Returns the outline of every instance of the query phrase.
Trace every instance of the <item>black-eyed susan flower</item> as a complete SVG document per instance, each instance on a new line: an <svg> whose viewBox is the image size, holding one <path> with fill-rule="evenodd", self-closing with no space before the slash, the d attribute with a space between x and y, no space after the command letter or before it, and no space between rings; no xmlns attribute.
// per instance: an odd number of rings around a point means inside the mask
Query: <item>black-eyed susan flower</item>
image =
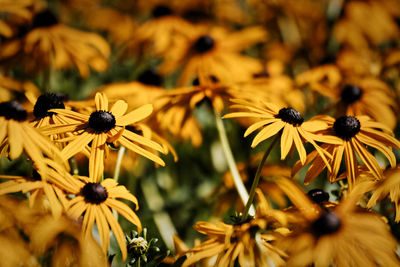
<svg viewBox="0 0 400 267"><path fill-rule="evenodd" d="M246 56L240 53L242 51L256 44L266 40L266 33L264 29L256 26L249 27L237 32L230 32L223 28L219 27L207 28L209 27L200 27L190 32L190 37L186 40L182 40L163 57L164 61L159 67L159 71L164 74L169 74L176 70L182 66L178 85L183 87L198 77L208 77L213 76L223 83L241 81L251 79L254 73L258 73L262 71L262 65L257 59Z"/></svg>
<svg viewBox="0 0 400 267"><path fill-rule="evenodd" d="M262 99L267 102L273 103L279 106L290 106L302 113L305 109L305 97L303 92L297 88L292 78L284 73L285 67L282 61L276 60L269 60L265 66L265 70L261 73L253 73L254 79L247 81L234 84L231 86L234 91L233 91L237 98L256 99Z"/></svg>
<svg viewBox="0 0 400 267"><path fill-rule="evenodd" d="M367 208L371 208L377 204L381 200L388 196L391 202L395 204L396 213L395 211L395 222L400 222L400 198L399 194L400 190L400 167L396 165L396 168L386 170L384 173L385 178L379 181L375 181L371 187L373 189L373 193L367 204Z"/></svg>
<svg viewBox="0 0 400 267"><path fill-rule="evenodd" d="M22 34L22 38L13 39L1 45L0 60L11 60L18 59L17 62L23 59L25 71L36 72L51 67L58 69L64 69L75 65L82 77L86 77L90 74L89 67L97 71L103 71L107 69L108 65L108 57L110 54L110 48L107 42L99 35L78 30L67 26L59 22L55 15L50 10L46 9L35 14L32 20L29 30L26 34Z"/></svg>
<svg viewBox="0 0 400 267"><path fill-rule="evenodd" d="M239 262L240 266L283 266L284 262L282 258L285 254L277 249L271 249L262 245L262 241L260 235L256 234L257 230L266 226L262 221L257 221L257 218L245 223L236 225L230 225L220 222L215 224L207 222L199 222L193 227L199 232L207 236L207 240L187 251L187 253L191 253L182 265L184 267L189 266L197 262L203 262L210 265L217 266L230 266L234 264L236 260Z"/></svg>
<svg viewBox="0 0 400 267"><path fill-rule="evenodd" d="M42 207L50 210L54 217L60 217L67 205L67 196L65 192L71 192L74 188L74 184L76 185L75 179L67 172L63 166L50 159L45 159L44 162L47 167L45 172L33 170L31 177L16 176L4 175L0 175L0 179L7 179L7 181L0 183L0 195L19 192L25 193L29 193L29 202L30 206Z"/></svg>
<svg viewBox="0 0 400 267"><path fill-rule="evenodd" d="M67 160L76 154L86 149L90 152L89 159L89 175L94 182L99 181L104 172L104 159L108 150L107 143L114 143L119 144L163 166L165 165L164 161L157 155L141 147L142 146L158 151L163 152L164 150L159 144L133 132L124 127L134 124L142 120L147 117L152 113L153 109L151 104L144 105L126 114L125 113L128 107L125 101L119 100L109 110L108 103L108 97L98 92L95 97L96 110L89 115L76 112L64 109L53 109L49 112L54 112L64 116L67 119L65 124L51 125L43 128L42 132L48 135L67 133L73 134L59 141L68 141L68 145L64 147L61 153L63 159ZM86 147L92 142L89 148Z"/></svg>
<svg viewBox="0 0 400 267"><path fill-rule="evenodd" d="M24 82L16 80L10 77L6 76L0 74L0 102L3 102L17 99L20 100L24 98L28 98L29 100L30 95L35 94L39 92L39 90L33 83L26 81Z"/></svg>
<svg viewBox="0 0 400 267"><path fill-rule="evenodd" d="M367 147L371 147L380 151L388 160L393 168L396 164L396 160L391 148L400 149L400 142L394 137L392 132L388 127L365 116L345 116L335 119L326 115L323 119L326 123L327 128L321 131L324 135L336 136L341 142L321 144L321 148L329 152L332 156L330 163L332 167L331 171L328 170L328 180L331 182L336 182L341 163L344 157L346 168L346 175L350 188L354 185L359 174L359 165L357 157L364 163L366 168L370 171L374 178L378 180L383 178L382 170L374 156ZM310 183L325 167L318 153L312 152L307 157L306 164L312 162L305 178L305 184ZM293 168L293 173L296 173L301 167L298 162Z"/></svg>
<svg viewBox="0 0 400 267"><path fill-rule="evenodd" d="M328 210L322 208L318 205L314 205L308 201L303 201L307 196L296 186L290 186L294 182L286 180L278 180L277 183L282 189L287 192L288 196L296 206L298 210L297 213L298 223L293 224L291 232L277 240L276 246L288 253L287 266L328 266L332 265L339 266L398 266L400 263L396 255L397 243L391 234L390 229L383 218L375 214L357 207L356 203L364 191L364 187L356 187L346 199L340 201L338 205Z"/></svg>
<svg viewBox="0 0 400 267"><path fill-rule="evenodd" d="M193 86L190 87L178 88L166 91L159 99L159 102L157 116L161 128L166 129L175 136L185 140L190 139L195 147L196 146L200 145L202 141L201 129L198 121L194 115L194 110L203 102L209 103L215 113L220 114L224 109L229 98L234 96L230 87L218 81L215 76L210 76L208 77L198 77L193 82Z"/></svg>
<svg viewBox="0 0 400 267"><path fill-rule="evenodd" d="M71 193L77 195L69 203L67 210L67 215L74 219L78 219L83 215L83 230L86 236L90 236L92 232L95 222L98 229L103 251L107 253L110 242L110 227L114 235L121 250L124 261L127 256L127 249L125 237L122 229L111 210L115 210L120 214L124 216L128 221L137 226L140 233L141 229L141 222L135 213L128 205L117 199L119 198L127 200L134 204L137 211L138 207L138 200L123 186L118 184L115 180L110 178L104 180L100 183L92 182L90 178L79 176L78 184Z"/></svg>
<svg viewBox="0 0 400 267"><path fill-rule="evenodd" d="M32 122L34 126L38 128L54 124L66 123L65 120L63 121L61 116L53 112L49 112L50 109L64 109L65 107L64 102L68 100L68 96L60 93L46 93L39 96L36 101L34 105L33 112L35 118L33 122Z"/></svg>
<svg viewBox="0 0 400 267"><path fill-rule="evenodd" d="M14 26L19 26L17 25L13 25L12 21L13 21L14 17L22 18L23 20L28 21L33 16L32 11L34 3L34 0L19 0L15 1L11 0L0 0L0 14L2 15L2 19L0 21L0 35L5 37L10 38L15 32Z"/></svg>
<svg viewBox="0 0 400 267"><path fill-rule="evenodd" d="M329 64L315 67L300 74L296 77L296 81L300 87L307 85L313 90L322 95L329 97L331 101L331 106L335 108L335 113L337 117L345 115L354 116L367 115L379 122L383 123L393 130L397 122L397 118L395 112L396 106L394 90L387 84L377 76L377 71L373 71L375 63L369 61L364 64L358 60L361 56L365 58L364 54L359 55L354 52L346 51L342 51L339 55L336 64ZM355 70L354 66L356 62L361 66L361 70Z"/></svg>
<svg viewBox="0 0 400 267"><path fill-rule="evenodd" d="M44 176L46 172L45 155L51 158L61 162L61 156L60 152L56 146L29 123L28 119L28 115L25 109L17 102L13 101L0 103L0 146L1 152L8 156L11 159L16 159L25 151L28 156L36 165Z"/></svg>
<svg viewBox="0 0 400 267"><path fill-rule="evenodd" d="M372 1L357 1L345 3L344 11L344 16L334 25L334 35L337 41L341 44L347 45L357 50L365 50L380 45L385 42L398 38L400 31L396 21L396 17L393 13L392 10L400 7L397 1L388 1L388 3L370 0Z"/></svg>
<svg viewBox="0 0 400 267"><path fill-rule="evenodd" d="M295 109L288 107L280 108L273 104L262 101L258 102L251 102L246 100L234 99L231 108L239 110L238 111L226 114L223 118L235 118L246 117L260 119L249 127L244 134L245 137L260 128L260 132L255 137L251 145L253 148L261 142L281 132L281 160L285 159L292 147L295 146L303 165L306 161L307 154L303 142L308 142L312 144L321 158L325 158L325 162L324 166L329 166L326 157L330 158L327 153L317 145L316 141L330 141L332 138L314 134L316 132L325 128L327 124L318 117L305 122L301 114Z"/></svg>
<svg viewBox="0 0 400 267"><path fill-rule="evenodd" d="M150 19L138 26L134 31L131 39L126 44L125 53L141 55L143 52L160 57L165 55L168 51L172 49L180 39L185 38L193 30L194 26L184 19L174 14L173 7L169 7L167 3L159 3L157 4L151 3L150 11L151 15Z"/></svg>

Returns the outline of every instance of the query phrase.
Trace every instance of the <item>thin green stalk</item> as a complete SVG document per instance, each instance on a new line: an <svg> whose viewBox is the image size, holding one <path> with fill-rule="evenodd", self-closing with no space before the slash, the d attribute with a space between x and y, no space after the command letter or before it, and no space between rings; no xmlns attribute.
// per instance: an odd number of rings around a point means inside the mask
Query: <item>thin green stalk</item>
<svg viewBox="0 0 400 267"><path fill-rule="evenodd" d="M246 204L245 209L242 215L242 221L246 220L249 213L250 206L253 204L255 193L257 187L261 176L261 172L266 160L267 159L275 144L278 140L280 136L280 134L276 134L272 142L269 146L265 152L261 161L257 169L252 185L249 198Z"/></svg>
<svg viewBox="0 0 400 267"><path fill-rule="evenodd" d="M242 180L236 165L228 140L224 125L219 115L215 113L216 120L216 124L220 139L225 156L230 170L232 174L235 186L242 201L244 205L248 202L249 196L244 184ZM254 212L254 207L251 208L253 209L249 212L254 215L255 211Z"/></svg>
<svg viewBox="0 0 400 267"><path fill-rule="evenodd" d="M124 146L120 146L117 157L117 159L114 174L114 178L117 182L119 177L121 166L122 161L126 148Z"/></svg>

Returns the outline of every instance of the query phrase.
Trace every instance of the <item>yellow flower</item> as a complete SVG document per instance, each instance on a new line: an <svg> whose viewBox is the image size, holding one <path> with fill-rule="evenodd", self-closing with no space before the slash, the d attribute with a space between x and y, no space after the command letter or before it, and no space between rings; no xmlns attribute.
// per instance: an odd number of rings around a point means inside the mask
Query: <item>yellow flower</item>
<svg viewBox="0 0 400 267"><path fill-rule="evenodd" d="M299 112L292 108L283 108L279 109L276 105L262 101L253 103L249 101L236 99L231 102L236 103L230 107L232 108L245 111L240 111L226 114L223 118L229 118L246 117L260 119L249 127L244 134L245 137L261 127L262 129L255 137L251 145L253 148L263 141L277 134L282 130L281 143L281 160L285 159L292 147L295 146L298 152L302 165L306 162L307 154L303 142L308 142L312 144L318 153L324 160L328 168L330 168L326 156L331 156L316 144L316 141L323 142L331 141L332 138L314 134L316 132L325 128L326 123L318 117L305 122L303 118Z"/></svg>
<svg viewBox="0 0 400 267"><path fill-rule="evenodd" d="M201 130L198 122L193 113L197 106L203 102L208 101L216 113L220 114L225 109L225 104L229 98L233 97L233 93L229 86L222 84L213 76L201 77L194 79L192 87L179 88L165 91L163 95L158 98L159 102L157 116L161 129L162 128L166 129L174 135L180 137L185 140L187 139L191 139L193 145L197 146L201 144L202 140Z"/></svg>
<svg viewBox="0 0 400 267"><path fill-rule="evenodd" d="M32 16L32 10L34 2L33 0L0 0L0 13L3 19L4 14L13 16L21 18L25 20L29 20ZM8 22L1 19L0 22L0 35L9 38L15 33L13 27Z"/></svg>
<svg viewBox="0 0 400 267"><path fill-rule="evenodd" d="M143 52L158 56L163 56L176 45L176 41L187 35L193 30L194 26L190 23L182 18L172 14L172 11L167 6L159 5L154 7L152 12L153 18L144 22L136 28L131 39L127 42L124 53L141 55Z"/></svg>
<svg viewBox="0 0 400 267"><path fill-rule="evenodd" d="M68 141L68 145L63 148L61 155L65 161L78 153L86 150L90 151L89 160L89 175L94 182L99 181L104 172L104 158L107 154L107 143L114 143L122 145L128 149L148 158L153 161L163 166L165 165L164 161L157 155L141 147L144 146L161 152L165 151L159 144L149 139L128 130L124 127L136 123L151 115L153 109L151 104L144 105L126 114L127 106L126 102L121 100L117 101L109 110L108 105L108 97L98 92L95 97L96 110L89 115L76 112L64 109L53 109L48 111L62 115L66 118L65 123L50 126L42 128L42 132L48 135L67 133L72 133L72 135L58 141ZM87 147L91 141L91 146Z"/></svg>
<svg viewBox="0 0 400 267"><path fill-rule="evenodd" d="M395 222L400 222L400 194L399 196L400 188L400 167L396 165L396 168L385 171L384 174L385 178L382 180L374 182L374 191L372 195L367 204L367 208L373 208L379 200L383 199L388 196L392 203L394 201L396 211L395 214Z"/></svg>
<svg viewBox="0 0 400 267"><path fill-rule="evenodd" d="M48 139L44 136L27 121L28 117L27 113L20 104L14 101L0 102L0 149L1 153L6 154L11 159L16 159L25 151L28 156L32 160L43 175L46 175L46 167L44 154L49 157L58 161L61 162L62 157L57 147Z"/></svg>
<svg viewBox="0 0 400 267"><path fill-rule="evenodd" d="M253 26L237 32L229 32L223 28L217 27L210 28L206 27L200 27L190 32L189 39L181 41L173 47L169 49L168 53L164 56L164 62L159 66L159 71L164 74L168 74L176 70L183 65L183 68L178 83L179 86L185 86L197 77L208 77L213 76L223 83L233 82L247 80L251 79L254 73L258 73L262 71L262 65L258 60L241 54L241 51L257 43L265 41L266 37L266 32L261 27Z"/></svg>
<svg viewBox="0 0 400 267"><path fill-rule="evenodd" d="M343 156L345 160L346 170L346 176L351 190L359 174L358 162L357 155L372 174L374 178L378 180L383 178L382 170L374 156L369 151L367 146L377 149L388 159L393 168L396 164L396 160L391 148L400 149L400 142L394 137L392 132L388 127L365 116L359 116L355 117L349 116L344 116L336 119L326 116L322 119L326 122L326 128L319 131L327 136L336 136L340 142L322 144L321 148L332 154L330 161L333 170L328 170L328 180L331 182L336 182ZM306 173L305 184L310 183L325 167L318 153L312 152L307 157L306 164L313 162ZM293 167L293 174L302 168L303 163L296 163Z"/></svg>
<svg viewBox="0 0 400 267"><path fill-rule="evenodd" d="M296 88L294 81L284 73L284 64L279 60L269 60L266 64L264 73L253 73L254 79L247 81L234 84L231 86L237 98L256 99L262 99L267 102L275 104L279 106L290 106L302 113L305 109L305 98L304 94L300 89Z"/></svg>
<svg viewBox="0 0 400 267"><path fill-rule="evenodd" d="M112 179L106 179L100 183L93 182L89 179L85 177L79 176L80 180L78 185L70 192L76 195L69 203L67 210L67 215L75 219L79 219L83 214L83 230L86 237L91 236L94 223L96 223L99 233L103 251L107 253L110 242L110 227L114 235L121 250L124 261L127 256L127 250L125 237L120 225L114 216L111 210L115 210L126 218L130 222L137 226L139 233L141 230L141 223L138 217L130 207L121 201L117 200L118 197L129 201L133 203L137 210L139 206L136 197L131 194L124 186L118 185L116 181Z"/></svg>
<svg viewBox="0 0 400 267"><path fill-rule="evenodd" d="M74 29L58 22L54 14L49 10L44 10L34 15L32 25L32 29L20 39L13 39L1 45L0 59L4 60L19 56L23 57L19 61L23 60L25 70L29 72L36 72L52 66L56 69L64 69L75 65L83 78L89 76L89 66L97 71L103 71L107 69L108 65L108 57L110 54L110 48L107 42L99 35Z"/></svg>
<svg viewBox="0 0 400 267"><path fill-rule="evenodd" d="M396 1L381 1L356 1L354 2L347 2L344 8L345 12L345 16L337 22L334 28L334 36L339 43L348 45L356 49L368 49L371 45L378 46L385 42L398 38L399 34L399 29L394 16L391 11L394 9L399 8L399 3Z"/></svg>
<svg viewBox="0 0 400 267"><path fill-rule="evenodd" d="M277 184L287 193L289 197L298 209L297 215L299 223L293 225L293 231L277 240L276 246L288 253L289 257L287 261L287 266L308 266L312 265L319 266L398 266L400 262L396 255L397 243L394 237L391 235L389 226L385 223L384 219L377 215L357 208L355 204L358 200L360 196L366 189L362 186L356 187L347 197L329 211L309 201L305 201L308 197L290 180L277 180Z"/></svg>
<svg viewBox="0 0 400 267"><path fill-rule="evenodd" d="M63 166L50 159L43 159L47 167L45 172L33 170L31 177L0 175L0 179L9 179L7 181L0 183L0 195L18 192L26 193L30 192L29 199L29 203L31 207L35 206L42 207L46 209L50 209L54 217L59 218L67 206L68 203L66 191L71 192L76 184L75 179L67 172Z"/></svg>
<svg viewBox="0 0 400 267"><path fill-rule="evenodd" d="M296 78L296 82L301 86L309 85L311 89L325 96L329 97L332 102L331 106L335 108L335 113L337 117L345 115L350 116L356 116L367 115L379 122L383 123L392 129L396 126L397 121L397 117L395 113L396 105L393 89L378 77L379 68L378 64L370 60L364 59L370 54L366 53L357 53L352 51L344 50L338 56L336 64L331 64L319 66L306 71L300 74ZM368 62L361 62L362 59ZM358 69L353 65L358 65Z"/></svg>
<svg viewBox="0 0 400 267"><path fill-rule="evenodd" d="M284 262L282 258L285 254L275 248L271 249L267 246L262 245L263 241L260 235L255 232L266 225L262 222L255 219L238 225L230 225L220 222L216 224L205 222L199 222L193 227L200 233L207 235L207 239L202 243L187 251L187 253L191 253L182 265L184 267L190 266L192 264L201 261L206 261L207 266L211 266L210 262L214 262L212 266L231 266L238 260L240 266L247 266L251 267L262 266L270 266L269 259L274 266L283 266Z"/></svg>

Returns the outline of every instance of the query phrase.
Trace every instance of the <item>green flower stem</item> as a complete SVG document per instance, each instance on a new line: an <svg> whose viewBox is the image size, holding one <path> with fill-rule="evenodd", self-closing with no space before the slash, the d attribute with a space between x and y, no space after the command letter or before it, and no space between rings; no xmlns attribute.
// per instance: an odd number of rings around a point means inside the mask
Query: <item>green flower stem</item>
<svg viewBox="0 0 400 267"><path fill-rule="evenodd" d="M248 203L249 196L244 184L242 180L236 165L228 140L224 125L219 115L215 113L216 120L216 124L220 139L225 156L230 170L232 174L235 186L241 199L243 203L244 204ZM253 216L255 213L254 207L252 207L250 211L250 212Z"/></svg>
<svg viewBox="0 0 400 267"><path fill-rule="evenodd" d="M126 148L124 146L120 146L117 157L117 160L114 172L114 178L117 182L119 177L121 166L122 161Z"/></svg>
<svg viewBox="0 0 400 267"><path fill-rule="evenodd" d="M256 189L258 185L261 176L261 172L265 162L269 155L272 150L272 149L278 140L281 134L277 134L265 152L261 161L257 169L252 185L249 198L246 204L245 209L242 216L242 221L246 220L249 213L250 206L252 206L255 194Z"/></svg>

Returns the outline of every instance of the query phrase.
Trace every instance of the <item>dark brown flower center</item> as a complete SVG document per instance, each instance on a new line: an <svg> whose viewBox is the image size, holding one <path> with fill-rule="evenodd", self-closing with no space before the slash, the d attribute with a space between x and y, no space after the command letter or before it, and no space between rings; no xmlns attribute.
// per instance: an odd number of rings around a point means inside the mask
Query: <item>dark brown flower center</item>
<svg viewBox="0 0 400 267"><path fill-rule="evenodd" d="M341 100L346 104L351 104L361 99L363 92L361 88L357 86L353 85L346 85L343 89L341 93Z"/></svg>
<svg viewBox="0 0 400 267"><path fill-rule="evenodd" d="M114 115L108 112L100 110L101 111L96 111L91 114L89 120L89 127L93 130L98 133L103 133L107 132L115 127L116 121Z"/></svg>
<svg viewBox="0 0 400 267"><path fill-rule="evenodd" d="M341 222L339 218L334 214L330 212L325 212L327 213L322 214L319 218L314 221L311 226L312 230L312 232L317 238L322 236L325 235L329 235L335 233L339 230L341 226Z"/></svg>
<svg viewBox="0 0 400 267"><path fill-rule="evenodd" d="M34 116L37 118L43 118L47 116L50 116L54 114L53 112L48 112L48 110L53 109L64 109L65 107L63 101L67 98L66 95L58 93L47 93L40 96L39 97L36 102L34 108Z"/></svg>
<svg viewBox="0 0 400 267"><path fill-rule="evenodd" d="M200 54L205 53L211 50L214 46L215 42L213 38L207 35L205 35L200 37L199 37L193 45L193 49Z"/></svg>
<svg viewBox="0 0 400 267"><path fill-rule="evenodd" d="M172 15L173 13L173 12L168 6L162 5L157 5L152 11L152 13L153 17L157 18L165 16Z"/></svg>
<svg viewBox="0 0 400 267"><path fill-rule="evenodd" d="M1 102L0 105L0 116L4 117L8 120L12 119L21 122L26 120L27 118L27 113L24 109L18 102L14 101L10 101L6 102Z"/></svg>
<svg viewBox="0 0 400 267"><path fill-rule="evenodd" d="M33 29L43 27L49 27L58 24L59 22L57 18L49 9L46 9L34 15L32 27Z"/></svg>
<svg viewBox="0 0 400 267"><path fill-rule="evenodd" d="M97 204L99 204L103 202L107 199L108 195L107 191L101 184L97 183L87 183L81 190L80 194L84 197L86 203Z"/></svg>
<svg viewBox="0 0 400 267"><path fill-rule="evenodd" d="M320 189L311 189L307 194L310 199L314 202L318 204L320 204L324 202L329 201L329 194L326 192Z"/></svg>
<svg viewBox="0 0 400 267"><path fill-rule="evenodd" d="M163 78L154 70L153 69L149 69L147 70L146 70L138 76L138 81L143 84L154 86L161 86L163 82Z"/></svg>
<svg viewBox="0 0 400 267"><path fill-rule="evenodd" d="M304 121L304 120L300 113L296 110L292 108L282 108L279 112L275 117L280 119L285 122L291 124L295 126L300 126Z"/></svg>
<svg viewBox="0 0 400 267"><path fill-rule="evenodd" d="M206 13L206 12L199 9L190 9L186 11L181 15L184 19L189 21L193 23L197 23L202 21L205 20L210 19L210 15Z"/></svg>
<svg viewBox="0 0 400 267"><path fill-rule="evenodd" d="M333 126L334 131L336 136L348 141L349 140L357 134L360 130L360 124L359 120L354 117L350 116L344 116L337 119L336 120Z"/></svg>
<svg viewBox="0 0 400 267"><path fill-rule="evenodd" d="M218 77L217 79L214 75L210 75L209 78L209 80L213 83L217 83L218 81ZM192 85L195 86L199 86L200 84L199 78L197 77L193 80Z"/></svg>

